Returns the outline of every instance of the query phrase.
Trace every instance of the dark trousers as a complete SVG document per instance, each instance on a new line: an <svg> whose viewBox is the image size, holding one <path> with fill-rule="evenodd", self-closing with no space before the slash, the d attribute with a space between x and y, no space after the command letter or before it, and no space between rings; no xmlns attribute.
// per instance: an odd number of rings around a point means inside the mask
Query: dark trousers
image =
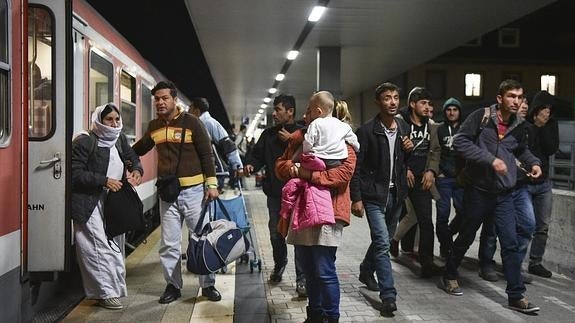
<svg viewBox="0 0 575 323"><path fill-rule="evenodd" d="M270 235L270 240L272 248L274 263L277 266L281 266L287 264L288 261L287 256L288 255L287 246L284 238L277 230L280 214L281 202L281 198L267 196L267 203L269 218L268 226ZM296 274L296 280L299 281L305 279L304 273L297 254L298 252L297 248L293 250L295 251L294 259Z"/></svg>
<svg viewBox="0 0 575 323"><path fill-rule="evenodd" d="M436 211L437 216L436 221L436 233L441 246L441 250L449 251L453 242L452 238L452 234L449 228L449 219L451 212L451 202L453 199L453 205L456 212L456 216L462 216L463 210L463 189L456 184L455 178L447 177L438 177L436 181L436 186L440 195L440 199L436 203Z"/></svg>
<svg viewBox="0 0 575 323"><path fill-rule="evenodd" d="M423 267L430 266L433 262L434 238L434 231L432 217L432 197L430 191L422 189L421 179L419 175L415 179L415 187L409 189L408 195L413 205L416 215L420 232L419 249L419 260L422 266Z"/></svg>
<svg viewBox="0 0 575 323"><path fill-rule="evenodd" d="M446 263L445 279L453 280L458 278L458 269L465 254L474 240L478 229L487 217L492 217L500 242L504 273L507 284L506 292L510 301L514 301L522 298L525 289L520 270L522 260L520 255L517 234L517 227L513 197L511 192L495 194L478 190L472 187L467 187L464 193L464 216L458 237L454 242Z"/></svg>

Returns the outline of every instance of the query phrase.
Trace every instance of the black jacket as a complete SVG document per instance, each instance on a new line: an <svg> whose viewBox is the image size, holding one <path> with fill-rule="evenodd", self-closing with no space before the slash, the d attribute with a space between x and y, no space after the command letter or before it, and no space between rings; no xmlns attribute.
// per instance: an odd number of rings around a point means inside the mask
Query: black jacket
<svg viewBox="0 0 575 323"><path fill-rule="evenodd" d="M298 124L294 123L295 124L287 124L279 126L275 126L265 129L262 133L260 137L248 156L246 156L247 160L246 164L251 164L256 172L265 166L267 170L262 185L263 190L266 195L272 197L281 197L281 193L285 182L279 180L275 175L275 165L276 159L282 155L287 147L288 143L279 139L278 134L279 131L282 127L291 133L302 127Z"/></svg>
<svg viewBox="0 0 575 323"><path fill-rule="evenodd" d="M397 190L396 203L403 200L407 194L407 155L402 148L401 136L408 136L410 131L409 127L405 121L398 117L395 118L398 128L395 145L395 154L393 176L395 178L390 179L390 159L388 138L378 116L377 116L359 128L356 132L360 146L360 150L358 154L355 171L352 179L350 183L350 193L352 202L363 201L367 201L385 205L389 191L389 184L392 179Z"/></svg>
<svg viewBox="0 0 575 323"><path fill-rule="evenodd" d="M80 135L72 143L71 175L72 179L71 212L72 219L81 223L86 223L89 219L101 195L105 189L107 172L110 154L110 148L94 146L94 137L86 135ZM139 158L130 146L124 134L121 134L116 143L117 149L125 165L131 163L129 171L138 170L143 176L143 169Z"/></svg>
<svg viewBox="0 0 575 323"><path fill-rule="evenodd" d="M453 145L458 153L467 160L464 172L466 182L481 190L495 193L511 190L517 183L517 168L515 159L519 160L529 170L534 165L540 165L540 161L527 148L527 139L524 120L512 114L510 124L502 139L498 139L497 120L497 104L490 106L490 118L481 130L484 113L484 109L479 109L470 114L463 123L458 133L454 138ZM503 175L497 175L494 170L492 164L496 157L503 160L507 167L507 173Z"/></svg>

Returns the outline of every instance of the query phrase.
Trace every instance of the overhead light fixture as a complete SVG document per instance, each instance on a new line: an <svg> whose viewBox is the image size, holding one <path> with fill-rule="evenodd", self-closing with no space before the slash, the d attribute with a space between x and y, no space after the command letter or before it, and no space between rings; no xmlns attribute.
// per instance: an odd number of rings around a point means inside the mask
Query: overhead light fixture
<svg viewBox="0 0 575 323"><path fill-rule="evenodd" d="M295 60L299 54L299 51L295 50L292 50L288 52L287 57L288 60Z"/></svg>
<svg viewBox="0 0 575 323"><path fill-rule="evenodd" d="M275 80L277 81L281 81L285 78L285 74L280 73L276 75Z"/></svg>
<svg viewBox="0 0 575 323"><path fill-rule="evenodd" d="M267 103L271 102L271 98L267 97L263 99L263 102Z"/></svg>
<svg viewBox="0 0 575 323"><path fill-rule="evenodd" d="M267 91L271 94L275 94L277 92L277 88L271 88Z"/></svg>
<svg viewBox="0 0 575 323"><path fill-rule="evenodd" d="M261 103L260 108L263 109L267 108L267 104L262 104Z"/></svg>
<svg viewBox="0 0 575 323"><path fill-rule="evenodd" d="M259 115L260 114L263 114L264 110L264 108L262 108L258 110Z"/></svg>
<svg viewBox="0 0 575 323"><path fill-rule="evenodd" d="M261 114L259 113L255 115L255 119L259 119L261 116Z"/></svg>
<svg viewBox="0 0 575 323"><path fill-rule="evenodd" d="M308 18L308 21L313 22L317 22L322 16L326 9L326 7L324 6L315 6L310 14Z"/></svg>

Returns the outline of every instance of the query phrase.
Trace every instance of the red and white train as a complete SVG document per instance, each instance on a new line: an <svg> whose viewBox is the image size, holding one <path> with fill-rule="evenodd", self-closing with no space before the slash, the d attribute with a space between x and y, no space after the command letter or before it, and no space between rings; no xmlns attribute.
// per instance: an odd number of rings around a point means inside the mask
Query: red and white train
<svg viewBox="0 0 575 323"><path fill-rule="evenodd" d="M62 272L69 271L73 262L73 241L69 211L70 161L71 140L74 134L89 127L90 114L96 106L113 101L120 107L124 122L124 131L129 138L138 138L155 115L152 104L151 89L163 77L135 48L83 0L0 0L0 264L0 322L28 321L34 314L36 297L31 289L42 281L57 281ZM142 158L147 173L138 191L148 212L152 212L157 200L155 192L155 155L151 153Z"/></svg>

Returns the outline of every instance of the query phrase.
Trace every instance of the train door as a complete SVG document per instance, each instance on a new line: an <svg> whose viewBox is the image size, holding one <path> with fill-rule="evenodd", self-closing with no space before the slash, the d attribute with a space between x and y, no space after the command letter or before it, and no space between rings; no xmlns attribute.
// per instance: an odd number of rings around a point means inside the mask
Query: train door
<svg viewBox="0 0 575 323"><path fill-rule="evenodd" d="M61 271L66 269L71 233L70 221L67 215L67 178L69 167L69 154L71 143L72 98L71 85L71 16L71 1L30 0L28 10L28 44L29 80L30 84L28 108L29 118L28 131L29 135L28 150L29 159L28 174L28 248L27 253L28 271Z"/></svg>

